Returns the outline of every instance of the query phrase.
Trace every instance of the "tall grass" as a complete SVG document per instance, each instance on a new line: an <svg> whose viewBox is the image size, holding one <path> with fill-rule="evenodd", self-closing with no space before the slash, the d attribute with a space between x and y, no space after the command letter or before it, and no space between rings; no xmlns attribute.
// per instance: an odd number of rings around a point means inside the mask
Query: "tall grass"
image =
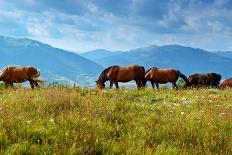
<svg viewBox="0 0 232 155"><path fill-rule="evenodd" d="M46 89L32 90L17 89L13 90L0 89L0 115L1 119L0 124L0 154L107 154L212 154L232 154L232 127L231 123L232 115L232 91L221 91L212 89L206 90L160 90L156 91L148 89L140 91L123 89L124 90L106 90L100 91L92 89L54 87Z"/></svg>

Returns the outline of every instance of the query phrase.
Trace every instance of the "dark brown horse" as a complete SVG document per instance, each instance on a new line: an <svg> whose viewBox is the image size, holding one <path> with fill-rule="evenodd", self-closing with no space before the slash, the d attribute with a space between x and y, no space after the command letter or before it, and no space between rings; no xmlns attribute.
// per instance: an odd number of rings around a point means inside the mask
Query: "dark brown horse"
<svg viewBox="0 0 232 155"><path fill-rule="evenodd" d="M221 75L216 73L206 73L204 74L194 74L188 77L188 79L189 83L186 83L184 87L188 87L201 88L214 87L219 88L219 84L221 79Z"/></svg>
<svg viewBox="0 0 232 155"><path fill-rule="evenodd" d="M10 66L5 68L0 71L0 81L3 81L5 83L5 87L8 88L9 86L13 88L13 83L21 83L27 81L29 81L32 89L36 86L37 87L39 87L38 82L43 82L43 81L36 78L40 76L40 71L35 68L30 66L22 67L18 67Z"/></svg>
<svg viewBox="0 0 232 155"><path fill-rule="evenodd" d="M225 89L232 89L232 78L228 78L230 79L226 79L221 83L220 88L220 89L224 90Z"/></svg>
<svg viewBox="0 0 232 155"><path fill-rule="evenodd" d="M119 82L128 82L134 80L136 81L137 88L139 89L143 87L145 71L144 67L136 65L126 66L125 67L121 66L118 66L114 65L116 66L111 66L102 71L97 81L97 87L101 89L105 88L105 84L104 83L109 80L110 82L110 87L111 89L114 83L117 89L119 88L118 83Z"/></svg>
<svg viewBox="0 0 232 155"><path fill-rule="evenodd" d="M188 83L188 81L185 75L182 74L179 70L171 69L160 69L155 67L151 67L145 74L145 80L150 82L153 88L154 88L154 83L156 86L158 90L159 88L159 83L161 84L165 84L169 82L171 82L173 86L173 88L175 88L177 89L178 87L176 83L179 77L183 78L186 83Z"/></svg>

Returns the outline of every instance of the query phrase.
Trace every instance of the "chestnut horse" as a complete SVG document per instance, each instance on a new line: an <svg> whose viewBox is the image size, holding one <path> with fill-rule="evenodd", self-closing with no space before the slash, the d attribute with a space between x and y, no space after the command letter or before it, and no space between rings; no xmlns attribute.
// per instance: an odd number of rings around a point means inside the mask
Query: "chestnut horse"
<svg viewBox="0 0 232 155"><path fill-rule="evenodd" d="M119 82L128 82L134 80L136 81L137 88L139 89L143 87L145 71L144 67L136 65L126 66L125 67L121 66L118 66L114 65L116 66L111 66L102 71L97 81L96 80L97 86L100 89L106 88L104 83L109 80L110 82L110 87L111 89L114 83L117 89L119 88L118 83Z"/></svg>
<svg viewBox="0 0 232 155"><path fill-rule="evenodd" d="M40 76L40 71L35 68L30 66L22 67L18 67L10 66L5 68L0 71L0 81L3 81L5 83L5 87L8 88L9 86L13 88L13 83L20 83L24 82L28 80L30 83L32 89L34 89L35 85L37 87L39 87L38 82L43 82L42 80L36 79L36 78Z"/></svg>
<svg viewBox="0 0 232 155"><path fill-rule="evenodd" d="M189 76L188 79L189 83L186 83L184 87L192 87L197 88L214 87L219 88L220 81L221 79L221 75L216 73L206 73L204 74L194 74Z"/></svg>
<svg viewBox="0 0 232 155"><path fill-rule="evenodd" d="M169 82L171 82L173 86L173 88L175 88L177 89L178 87L176 83L179 77L184 78L182 79L186 82L184 83L188 83L188 80L185 75L182 74L179 70L171 69L160 69L155 67L151 67L145 74L145 81L144 86L146 82L146 81L150 81L151 84L154 90L155 87L154 84L156 85L157 89L159 89L159 83L161 84L165 84Z"/></svg>
<svg viewBox="0 0 232 155"><path fill-rule="evenodd" d="M226 79L221 83L220 88L220 89L224 90L225 89L232 89L232 78L228 78L230 79Z"/></svg>

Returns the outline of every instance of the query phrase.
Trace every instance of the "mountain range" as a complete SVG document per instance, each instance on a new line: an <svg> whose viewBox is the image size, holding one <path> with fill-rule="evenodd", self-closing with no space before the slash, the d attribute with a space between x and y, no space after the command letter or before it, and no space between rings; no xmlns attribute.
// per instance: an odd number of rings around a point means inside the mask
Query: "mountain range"
<svg viewBox="0 0 232 155"><path fill-rule="evenodd" d="M172 68L179 69L184 74L188 75L196 73L216 72L221 74L224 79L232 76L232 69L231 65L232 61L232 51L222 52L212 52L197 48L186 47L177 45L157 46L154 45L127 51L110 51L102 49L80 53L71 52L57 48L51 46L37 41L25 38L16 38L0 36L0 68L11 65L18 66L24 66L29 65L41 69L41 77L45 79L48 83L54 81L64 83L77 83L83 86L94 86L96 80L103 69L111 65L120 65L124 66L134 64L142 65L147 69L154 66L161 68Z"/></svg>
<svg viewBox="0 0 232 155"><path fill-rule="evenodd" d="M25 38L15 38L0 36L0 67L2 68L6 66L25 66L29 65L41 69L41 75L46 81L51 82L55 81L65 83L71 83L76 82L81 85L87 85L85 86L93 85L96 78L99 73L103 68L102 66L96 63L78 55L78 54L53 47L49 45L33 40Z"/></svg>
<svg viewBox="0 0 232 155"><path fill-rule="evenodd" d="M232 59L232 52L210 52L202 49L196 48L187 47L176 45L158 46L152 45L152 46L130 50L131 51L117 51L112 55L110 50L108 57L105 50L103 51L105 56L101 58L101 52L99 49L97 54L91 55L91 52L87 52L88 54L83 53L81 55L88 59L90 59L101 65L105 67L112 65L120 65L124 66L132 64L138 64L144 66L147 70L151 67L155 66L159 68L174 68L179 70L185 74L188 75L196 73L216 72L222 74L223 78L227 78L232 76L232 65L231 67ZM93 50L92 53L96 53Z"/></svg>

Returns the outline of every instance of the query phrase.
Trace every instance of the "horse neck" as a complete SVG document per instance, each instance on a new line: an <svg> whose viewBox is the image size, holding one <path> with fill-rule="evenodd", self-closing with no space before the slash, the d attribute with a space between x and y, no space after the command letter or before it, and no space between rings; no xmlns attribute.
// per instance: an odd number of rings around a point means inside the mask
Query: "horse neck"
<svg viewBox="0 0 232 155"><path fill-rule="evenodd" d="M109 79L107 78L106 74L103 74L103 73L99 76L98 81L100 81L104 83Z"/></svg>

